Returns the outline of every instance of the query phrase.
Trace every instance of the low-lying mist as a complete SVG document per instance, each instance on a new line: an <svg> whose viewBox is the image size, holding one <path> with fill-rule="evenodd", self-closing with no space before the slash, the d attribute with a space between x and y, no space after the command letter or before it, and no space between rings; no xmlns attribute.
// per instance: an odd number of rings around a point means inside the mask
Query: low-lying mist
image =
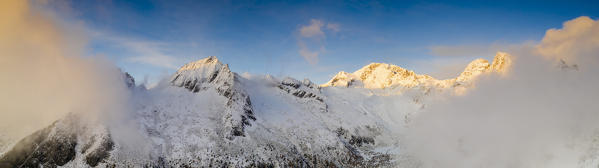
<svg viewBox="0 0 599 168"><path fill-rule="evenodd" d="M60 19L56 14L42 8L44 1L10 0L5 0L0 2L0 47L0 94L0 135L5 138L17 140L39 129L47 126L69 113L81 113L90 114L91 118L108 118L126 110L128 94L119 69L107 60L93 56L84 57L84 52L87 39L84 27L78 24L70 23Z"/></svg>
<svg viewBox="0 0 599 168"><path fill-rule="evenodd" d="M420 160L424 167L572 167L583 166L599 156L594 154L590 145L599 127L599 88L599 77L599 22L584 16L564 23L564 28L548 30L542 41L535 45L523 45L518 49L507 51L515 57L514 65L506 76L486 76L480 79L474 88L464 95L455 97L431 106L416 117L407 132L403 143L406 150Z"/></svg>

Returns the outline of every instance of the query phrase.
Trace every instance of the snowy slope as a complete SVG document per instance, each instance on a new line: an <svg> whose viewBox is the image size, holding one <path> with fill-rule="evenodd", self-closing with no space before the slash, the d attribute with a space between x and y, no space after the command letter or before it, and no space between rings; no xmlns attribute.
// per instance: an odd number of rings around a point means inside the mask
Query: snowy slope
<svg viewBox="0 0 599 168"><path fill-rule="evenodd" d="M390 165L391 152L396 152L398 146L388 146L399 142L384 127L384 122L377 118L362 117L366 115L374 115L366 113L361 105L357 105L353 108L347 108L347 105L328 107L329 101L319 87L308 80L300 81L290 78L278 79L268 76L241 78L237 80L251 98L255 119L250 126L246 127L244 136L238 136L232 139L228 139L226 122L221 115L227 111L228 100L215 89L208 89L194 93L184 89L166 85L138 94L146 99L139 104L138 113L142 126L155 149L148 160L149 164L163 164L155 161L162 160L170 165L186 165L194 167L204 165L224 165L247 166L263 164L285 166L302 166L330 165L343 166ZM396 150L376 151L379 146ZM362 93L352 93L349 97L363 97ZM119 166L121 161L109 161ZM329 100L335 103L342 100ZM157 99L147 99L149 97Z"/></svg>
<svg viewBox="0 0 599 168"><path fill-rule="evenodd" d="M150 89L135 85L131 77L125 74L124 81L130 87L131 95L130 101L131 109L127 122L134 132L127 132L109 122L105 123L86 122L84 117L72 115L23 140L0 158L0 167L22 165L51 167L55 166L74 167L98 166L103 167L149 166L162 167L200 167L204 166L259 167L265 166L288 167L413 167L419 164L403 154L400 145L402 130L408 126L412 117L444 93L430 87L445 89L446 83L425 75L420 75L393 65L373 63L353 73L340 73L334 82L329 82L331 86L360 86L356 87L320 87L308 79L300 80L287 77L277 78L268 75L262 76L250 75L242 76L230 71L228 66L213 56L183 65L171 78ZM494 70L485 60L470 64L461 77L465 79ZM42 147L23 151L17 146ZM56 146L69 146L66 151L56 149ZM508 62L504 58L493 62ZM404 86L393 89L378 88ZM508 66L504 63L495 67Z"/></svg>
<svg viewBox="0 0 599 168"><path fill-rule="evenodd" d="M246 126L250 126L250 120L255 120L255 119L250 98L242 87L239 81L240 76L235 73L231 72L227 65L222 64L216 57L213 56L186 64L175 73L171 79L172 85L185 88L193 92L197 92L209 89L213 89L217 91L219 95L226 97L227 99L226 107L220 118L225 126L225 132L231 132L227 136L230 140L235 136L244 136L244 130Z"/></svg>

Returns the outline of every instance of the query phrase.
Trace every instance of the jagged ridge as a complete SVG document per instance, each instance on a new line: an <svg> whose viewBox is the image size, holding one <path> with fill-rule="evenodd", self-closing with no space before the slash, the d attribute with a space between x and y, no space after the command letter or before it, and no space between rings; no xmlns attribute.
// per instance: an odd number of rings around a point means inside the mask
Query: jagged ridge
<svg viewBox="0 0 599 168"><path fill-rule="evenodd" d="M250 98L244 89L240 87L239 76L235 73L231 72L228 65L221 63L215 56L210 56L210 57L189 63L183 66L172 76L171 81L172 85L185 88L193 92L197 92L211 88L215 89L221 95L227 98L228 102L226 104L226 112L222 117L223 122L226 124L226 129L230 131L230 135L226 138L231 139L235 136L244 136L244 130L246 126L251 126L250 120L256 120L253 113L253 109Z"/></svg>
<svg viewBox="0 0 599 168"><path fill-rule="evenodd" d="M410 70L407 70L398 66L382 63L372 63L352 73L349 73L341 71L326 83L321 85L323 87L337 86L348 87L361 87L373 89L376 88L401 87L410 88L418 86L430 86L440 88L446 88L469 83L479 75L483 73L492 72L504 73L511 64L511 57L508 53L498 52L495 57L491 66L488 61L484 59L477 59L471 62L459 76L455 78L442 80L436 79L428 75L418 74Z"/></svg>
<svg viewBox="0 0 599 168"><path fill-rule="evenodd" d="M418 103L395 101L386 104L382 97L371 97L361 89L349 89L323 88L306 79L302 81L291 78L276 79L269 76L261 78L242 77L230 71L227 64L223 64L214 56L184 65L170 78L170 85L149 89L135 89L140 92L132 95L143 96L136 113L135 123L139 121L144 138L148 140L152 148L148 157L137 160L123 152L121 141L113 141L108 131L92 131L84 129L72 129L81 131L74 134L75 140L70 132L55 134L54 138L45 138L44 142L51 142L44 154L34 156L31 152L24 154L37 159L41 162L23 164L23 158L16 162L12 158L20 155L12 153L2 156L3 164L51 167L63 165L68 166L81 166L152 167L290 167L397 167L397 163L406 165L398 151L399 137L386 128L388 124L399 125L406 124L412 111L396 110L404 107L417 110L424 108L425 97L418 97ZM364 86L370 82L376 86L393 87L402 85L414 87L425 85L436 85L434 78L426 75L420 75L396 66L378 63L369 65L355 73L340 73L348 82L349 86ZM510 64L504 59L499 59L498 63L491 65L485 60L473 61L462 74L464 81L471 81L467 78L487 72L498 72ZM50 137L43 130L27 138ZM405 123L390 119L389 115L406 117ZM135 86L134 81L125 73L125 80L130 88ZM461 83L457 79L441 80L440 83ZM24 146L35 146L42 141L27 141ZM154 99L147 100L145 96L155 94L160 95ZM53 148L57 145L65 146L64 150ZM59 159L43 160L43 158L53 158L56 154ZM50 129L66 128L52 125ZM380 80L392 77L394 80Z"/></svg>

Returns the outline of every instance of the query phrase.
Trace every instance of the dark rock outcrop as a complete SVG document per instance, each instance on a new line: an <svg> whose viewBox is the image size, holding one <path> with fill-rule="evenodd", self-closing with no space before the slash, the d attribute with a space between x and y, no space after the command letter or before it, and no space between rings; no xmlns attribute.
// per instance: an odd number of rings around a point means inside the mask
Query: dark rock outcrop
<svg viewBox="0 0 599 168"><path fill-rule="evenodd" d="M68 130L64 130L56 129L56 122L50 126L46 128L36 132L20 141L0 159L0 167L55 167L63 165L74 159L76 154L75 147L77 143L76 135Z"/></svg>
<svg viewBox="0 0 599 168"><path fill-rule="evenodd" d="M98 135L84 143L84 134L90 132L87 127L82 125L79 121L79 116L75 115L69 115L65 118L57 121L51 125L28 136L20 141L10 150L0 157L0 168L11 167L53 167L62 166L74 160L78 152L76 146L86 144L79 153L84 155L89 166L96 166L110 156L109 152L113 150L114 145L108 134Z"/></svg>
<svg viewBox="0 0 599 168"><path fill-rule="evenodd" d="M320 86L313 83L308 79L304 79L304 81L301 81L288 77L281 81L281 82L277 87L287 93L299 98L300 101L304 101L319 105L319 107L322 112L328 112L328 107L324 100L320 90Z"/></svg>

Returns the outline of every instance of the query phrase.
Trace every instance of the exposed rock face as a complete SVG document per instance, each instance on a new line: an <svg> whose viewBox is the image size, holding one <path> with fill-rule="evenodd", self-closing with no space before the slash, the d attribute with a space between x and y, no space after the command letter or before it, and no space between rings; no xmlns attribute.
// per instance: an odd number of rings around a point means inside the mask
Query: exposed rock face
<svg viewBox="0 0 599 168"><path fill-rule="evenodd" d="M229 70L228 65L223 64L215 57L207 57L209 58L202 59L195 62L188 63L182 67L172 76L171 81L172 85L176 86L183 87L193 92L198 92L209 88L213 88L221 92L230 91L235 83L235 74Z"/></svg>
<svg viewBox="0 0 599 168"><path fill-rule="evenodd" d="M492 71L502 73L504 73L509 70L509 68L512 64L512 60L511 55L508 54L503 52L498 52L494 58L494 59L490 68L491 70Z"/></svg>
<svg viewBox="0 0 599 168"><path fill-rule="evenodd" d="M235 136L245 136L244 131L246 126L251 126L250 120L257 120L254 116L250 97L242 87L237 74L230 71L228 65L222 64L216 57L212 56L210 57L186 64L177 71L171 78L171 84L179 87L183 87L193 92L197 92L209 89L214 89L221 95L228 99L226 112L222 115L222 119L225 124L226 129L230 131L230 135L226 138L231 139Z"/></svg>
<svg viewBox="0 0 599 168"><path fill-rule="evenodd" d="M341 127L334 131L347 150L352 162L357 164L351 166L364 167L390 167L391 156L385 154L373 152L368 151L368 149L373 147L376 143L373 137L380 135L376 133L368 136L362 135L357 135ZM364 155L369 155L369 157L365 159ZM367 126L366 128L371 128Z"/></svg>
<svg viewBox="0 0 599 168"><path fill-rule="evenodd" d="M418 87L449 88L460 85L468 84L478 76L484 73L492 72L505 73L511 64L511 57L508 53L498 52L495 57L493 62L491 65L487 60L481 59L477 59L468 64L464 71L457 78L442 80L436 79L428 75L416 74L415 72L393 65L381 63L372 63L352 73L340 72L329 81L321 86L324 87L334 86L349 87L360 87L372 89L380 88L399 87L409 88Z"/></svg>
<svg viewBox="0 0 599 168"><path fill-rule="evenodd" d="M55 133L53 137L49 135L54 125L36 132L17 143L13 149L5 154L0 161L0 167L52 167L61 166L74 159L75 155L76 138L74 134L67 132L69 130L62 130Z"/></svg>
<svg viewBox="0 0 599 168"><path fill-rule="evenodd" d="M494 58L494 59L491 65L487 60L482 59L478 59L471 62L460 75L456 78L457 82L468 84L477 77L485 73L494 73L503 74L507 72L512 63L511 57L508 53L498 52Z"/></svg>
<svg viewBox="0 0 599 168"><path fill-rule="evenodd" d="M298 102L299 101L312 104L317 104L322 112L327 112L327 106L323 99L320 90L320 86L316 85L309 80L307 78L300 82L301 81L288 77L281 81L281 82L277 87L287 93L299 98Z"/></svg>
<svg viewBox="0 0 599 168"><path fill-rule="evenodd" d="M468 64L464 71L455 79L459 82L463 82L461 83L467 82L471 80L481 74L488 71L490 66L489 62L487 60L483 59L476 59Z"/></svg>
<svg viewBox="0 0 599 168"><path fill-rule="evenodd" d="M107 128L103 125L98 123L88 121L83 119L83 114L69 114L64 118L54 122L53 124L30 135L22 139L9 150L0 157L0 168L9 167L53 167L62 166L72 161L78 156L82 156L85 163L89 166L94 167L103 162L109 157L114 148L114 143ZM131 89L135 86L135 82L132 76L127 73L122 73L122 77L127 87Z"/></svg>
<svg viewBox="0 0 599 168"><path fill-rule="evenodd" d="M135 85L135 81L134 79L130 74L125 72L124 74L123 72L123 79L125 83L128 88L132 88L135 87L136 83Z"/></svg>
<svg viewBox="0 0 599 168"><path fill-rule="evenodd" d="M100 162L102 162L107 158L110 156L110 152L114 149L114 143L109 135L106 136L95 136L91 137L90 142L86 144L83 148L81 152L81 154L86 154L85 157L85 162L89 165L93 167L97 166ZM92 149L94 150L89 150Z"/></svg>
<svg viewBox="0 0 599 168"><path fill-rule="evenodd" d="M9 151L0 158L0 167L53 167L62 166L74 160L77 155L83 155L89 166L96 166L110 156L110 153L113 149L113 142L105 128L88 125L81 122L79 116L74 115L70 115L62 120L57 121L48 127L34 133L26 137L20 141ZM82 148L77 148L77 146L82 146Z"/></svg>

